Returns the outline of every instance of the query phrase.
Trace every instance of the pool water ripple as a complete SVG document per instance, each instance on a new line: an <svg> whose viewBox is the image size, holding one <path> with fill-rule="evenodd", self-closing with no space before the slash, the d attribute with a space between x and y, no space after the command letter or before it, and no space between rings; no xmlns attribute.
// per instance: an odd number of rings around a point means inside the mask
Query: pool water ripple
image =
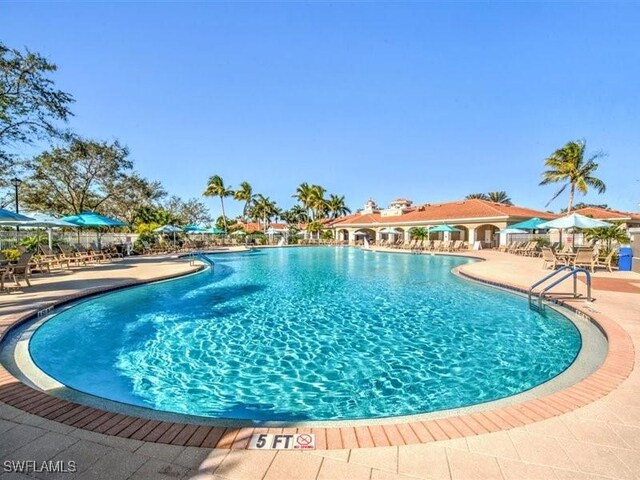
<svg viewBox="0 0 640 480"><path fill-rule="evenodd" d="M321 420L371 418L415 414L475 404L516 394L549 380L570 366L581 346L579 332L569 320L550 309L544 317L527 309L526 299L466 281L451 274L451 269L472 260L459 257L394 255L341 248L269 249L253 253L214 255L214 271L175 280L117 292L88 300L59 314L37 329L29 346L34 361L48 374L76 390L127 403L161 410L209 417L263 420Z"/></svg>

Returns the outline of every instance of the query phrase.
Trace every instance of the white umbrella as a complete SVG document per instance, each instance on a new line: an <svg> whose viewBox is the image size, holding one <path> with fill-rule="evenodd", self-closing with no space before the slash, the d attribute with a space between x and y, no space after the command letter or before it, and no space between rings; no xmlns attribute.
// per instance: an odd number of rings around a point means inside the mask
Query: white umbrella
<svg viewBox="0 0 640 480"><path fill-rule="evenodd" d="M400 231L394 228L393 228L388 227L380 231L380 233L389 234L396 234L401 233Z"/></svg>
<svg viewBox="0 0 640 480"><path fill-rule="evenodd" d="M37 212L32 212L27 215L36 221L24 224L25 227L42 227L47 229L49 250L53 248L52 241L52 228L78 228L78 226L74 224L55 217L53 215Z"/></svg>
<svg viewBox="0 0 640 480"><path fill-rule="evenodd" d="M560 230L560 246L562 243L562 231L566 229L579 228L585 229L607 227L612 226L612 224L610 223L594 219L575 213L567 216L563 217L540 224L537 228L544 229L549 229L551 228Z"/></svg>

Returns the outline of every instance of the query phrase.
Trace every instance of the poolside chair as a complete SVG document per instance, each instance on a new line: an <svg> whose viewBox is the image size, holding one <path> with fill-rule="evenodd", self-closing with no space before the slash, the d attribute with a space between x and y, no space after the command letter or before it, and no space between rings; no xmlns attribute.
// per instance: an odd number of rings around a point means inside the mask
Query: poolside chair
<svg viewBox="0 0 640 480"><path fill-rule="evenodd" d="M614 267L613 268L612 262L613 264L613 258L616 252L613 248L606 256L603 260L600 260L600 257L598 256L595 257L595 262L594 267L600 267L607 268L609 272L612 272Z"/></svg>
<svg viewBox="0 0 640 480"><path fill-rule="evenodd" d="M593 273L595 270L595 266L597 258L597 252L594 256L594 250L590 248L580 248L576 253L576 255L571 264L575 267L584 267L589 268Z"/></svg>
<svg viewBox="0 0 640 480"><path fill-rule="evenodd" d="M432 246L431 250L434 251L439 251L442 243L440 240L434 240L432 244Z"/></svg>
<svg viewBox="0 0 640 480"><path fill-rule="evenodd" d="M88 256L80 254L72 249L69 245L65 244L58 244L58 249L60 250L63 257L70 262L74 262L79 267L81 262L83 266L86 265L88 260Z"/></svg>
<svg viewBox="0 0 640 480"><path fill-rule="evenodd" d="M88 262L95 262L99 263L103 259L103 255L97 252L91 251L86 249L83 245L77 243L71 247L78 255L86 257Z"/></svg>
<svg viewBox="0 0 640 480"><path fill-rule="evenodd" d="M26 282L28 286L32 286L29 280L30 274L30 265L33 254L30 252L22 253L16 264L11 265L8 267L8 271L4 276L8 276L12 277L18 287L20 286L18 279L20 276Z"/></svg>
<svg viewBox="0 0 640 480"><path fill-rule="evenodd" d="M549 269L547 268L556 269L560 265L564 264L556 255L551 248L543 247L542 249L543 269Z"/></svg>
<svg viewBox="0 0 640 480"><path fill-rule="evenodd" d="M56 255L48 245L40 245L39 249L41 253L38 257L49 260L51 266L59 266L61 270L65 264L66 268L70 269L70 264L69 260L60 255Z"/></svg>

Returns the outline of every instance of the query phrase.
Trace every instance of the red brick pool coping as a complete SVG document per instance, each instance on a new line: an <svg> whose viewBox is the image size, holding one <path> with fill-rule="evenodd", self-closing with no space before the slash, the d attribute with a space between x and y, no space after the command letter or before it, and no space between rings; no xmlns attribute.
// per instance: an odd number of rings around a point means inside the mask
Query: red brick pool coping
<svg viewBox="0 0 640 480"><path fill-rule="evenodd" d="M29 413L70 426L108 435L170 445L230 449L246 449L253 433L315 433L317 449L345 449L407 445L453 439L512 429L567 413L593 402L611 392L627 378L633 369L635 358L633 343L628 333L614 321L599 313L587 312L574 302L559 301L555 302L589 319L601 330L608 340L608 352L604 362L598 370L579 382L558 392L514 405L437 419L399 423L349 427L319 428L312 427L266 428L209 426L153 420L99 409L57 398L23 384L2 366L0 366L0 401ZM140 281L130 281L113 286L84 290L56 301L52 306L59 306L85 297L133 286L175 278L198 271L202 266L184 273ZM526 293L523 287L469 274L460 269L459 273L468 278L495 286ZM17 317L9 324L0 326L0 340L10 328L34 318L37 312L31 311Z"/></svg>

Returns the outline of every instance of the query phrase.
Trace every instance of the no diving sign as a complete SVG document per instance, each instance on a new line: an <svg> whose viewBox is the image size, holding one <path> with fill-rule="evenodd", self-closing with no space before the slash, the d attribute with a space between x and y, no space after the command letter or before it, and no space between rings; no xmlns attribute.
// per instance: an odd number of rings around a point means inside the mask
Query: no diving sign
<svg viewBox="0 0 640 480"><path fill-rule="evenodd" d="M315 450L315 434L307 433L300 434L253 434L249 444L248 449L265 450Z"/></svg>

